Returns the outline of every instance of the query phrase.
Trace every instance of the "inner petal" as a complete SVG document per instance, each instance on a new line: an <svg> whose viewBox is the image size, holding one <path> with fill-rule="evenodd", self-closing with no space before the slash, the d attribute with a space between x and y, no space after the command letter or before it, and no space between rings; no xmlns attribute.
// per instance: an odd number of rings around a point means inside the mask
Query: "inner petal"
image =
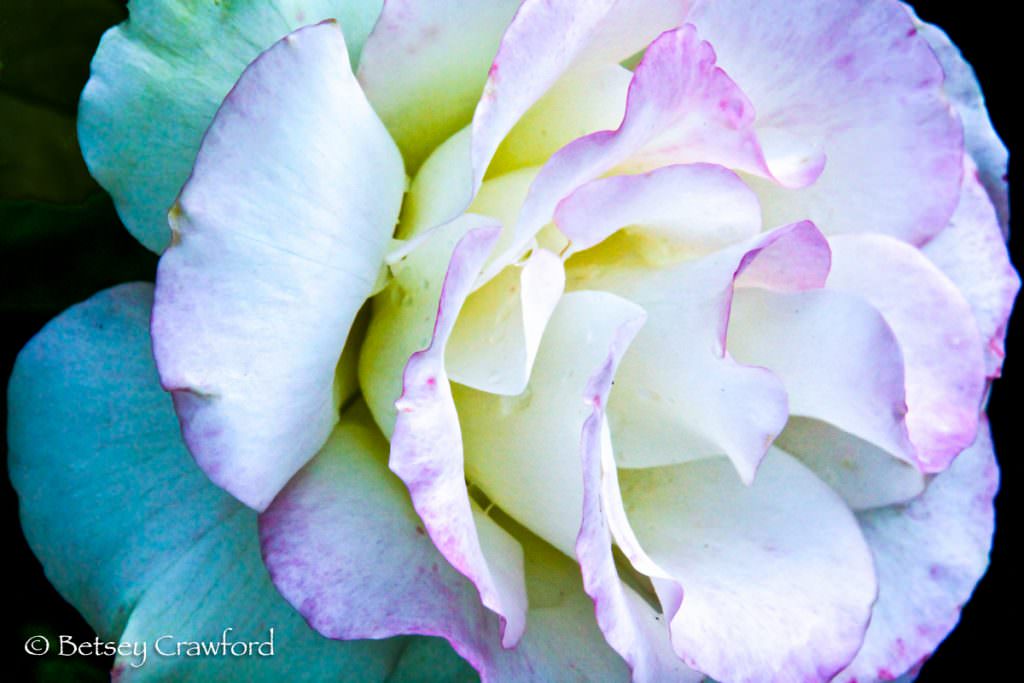
<svg viewBox="0 0 1024 683"><path fill-rule="evenodd" d="M870 509L907 502L915 498L925 490L926 478L916 467L894 458L891 454L828 423L804 417L792 416L775 443L778 448L794 456L834 489L854 511Z"/></svg>
<svg viewBox="0 0 1024 683"><path fill-rule="evenodd" d="M582 480L578 455L580 431L589 411L583 400L587 381L603 361L619 327L629 321L643 318L643 312L635 305L612 294L597 292L576 292L564 296L553 316L536 361L535 371L525 391L518 396L502 397L455 385L453 389L463 437L467 478L508 514L565 553L571 556L580 524L582 504Z"/></svg>
<svg viewBox="0 0 1024 683"><path fill-rule="evenodd" d="M570 270L570 287L587 286L610 290L643 306L650 318L623 359L609 405L609 417L616 440L616 456L621 467L646 467L728 454L746 482L751 480L772 439L782 430L788 414L786 391L777 377L766 369L737 363L726 351L726 339L734 282L746 282L778 290L799 289L822 285L828 266L828 249L823 237L809 223L783 227L699 259L657 270L636 263L627 268L619 264L587 271L591 279L582 281Z"/></svg>
<svg viewBox="0 0 1024 683"><path fill-rule="evenodd" d="M757 680L767 671L784 673L784 680L827 680L853 657L860 645L877 589L871 555L856 520L841 499L800 463L775 449L765 460L753 485L744 486L726 459L716 458L675 466L620 471L621 491L630 525L650 558L679 582L684 593L677 612L670 615L673 647L689 664L719 680ZM745 644L741 654L737 652L736 643Z"/></svg>

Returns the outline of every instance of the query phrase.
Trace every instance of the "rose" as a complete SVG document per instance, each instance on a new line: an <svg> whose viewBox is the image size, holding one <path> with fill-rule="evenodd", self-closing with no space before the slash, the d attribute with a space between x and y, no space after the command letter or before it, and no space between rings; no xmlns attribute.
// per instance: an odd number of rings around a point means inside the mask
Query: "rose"
<svg viewBox="0 0 1024 683"><path fill-rule="evenodd" d="M198 8L145 5L103 41L82 103L81 134L91 170L110 189L130 230L156 250L169 242L160 216L192 169L170 218L175 235L161 261L152 320L154 355L192 453L210 479L258 511L262 554L278 589L320 633L343 640L409 633L443 636L488 679L615 678L627 664L636 680L700 679L689 666L722 680L887 678L911 669L943 639L986 563L996 471L980 410L988 379L998 374L1005 321L1017 286L992 204L1005 210L1002 154L969 71L941 33L882 0L828 5L646 2L550 4L472 6L390 3L360 52L373 13L357 7ZM348 666L358 678L381 678L396 659L397 641L327 645L275 596L255 556L254 516L190 470L147 351L150 290L137 284L105 292L55 321L23 352L12 382L12 470L29 538L58 586L102 634L145 637L172 626L196 641L225 626L259 635L269 620L292 645L288 660L245 662L273 679L299 661L316 678ZM161 662L215 676L223 661ZM384 470L385 443L370 418L391 438L390 463L408 492ZM651 43L632 74L615 64ZM320 24L278 37L331 14L342 25ZM404 168L415 177L403 203ZM358 83L347 60L359 55Z"/></svg>

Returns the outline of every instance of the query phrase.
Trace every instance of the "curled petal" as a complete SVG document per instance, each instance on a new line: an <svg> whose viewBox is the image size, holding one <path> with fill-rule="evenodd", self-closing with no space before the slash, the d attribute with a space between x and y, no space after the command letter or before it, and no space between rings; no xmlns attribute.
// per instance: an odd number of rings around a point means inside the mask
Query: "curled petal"
<svg viewBox="0 0 1024 683"><path fill-rule="evenodd" d="M411 355L429 345L433 336L437 315L437 306L452 253L459 241L470 232L481 229L500 230L493 219L472 214L464 214L458 218L430 230L404 244L397 254L389 254L393 278L387 288L373 299L373 314L360 352L358 372L360 387L370 410L384 434L390 437L393 431L396 414L394 403L402 392L402 372Z"/></svg>
<svg viewBox="0 0 1024 683"><path fill-rule="evenodd" d="M635 683L662 681L695 682L703 680L702 675L686 666L672 651L668 630L663 618L632 589L621 580L612 550L613 521L621 522L613 528L621 532L619 542L632 541L633 556L660 574L639 547L627 524L618 489L615 464L605 414L605 407L618 364L638 329L636 323L620 326L603 364L589 377L584 396L591 410L581 429L580 452L582 471L582 518L575 544L575 554L580 563L585 589L594 602L597 621L608 643L627 661ZM672 585L676 604L681 593L676 585Z"/></svg>
<svg viewBox="0 0 1024 683"><path fill-rule="evenodd" d="M716 64L714 49L699 38L692 24L663 33L647 49L630 83L625 114L617 129L597 132L575 140L556 152L538 174L523 205L508 254L485 272L484 279L491 277L505 263L515 259L537 232L550 221L558 203L576 188L617 167L632 170L643 170L668 164L703 162L717 163L771 176L752 128L754 114L750 101Z"/></svg>
<svg viewBox="0 0 1024 683"><path fill-rule="evenodd" d="M592 409L582 400L590 377L601 370L610 378L614 371L607 358L619 358L645 318L642 309L614 295L593 290L569 293L560 302L547 329L531 382L521 396L500 397L459 387L455 391L466 447L467 478L500 508L567 554L581 551L580 519L585 506L578 450L580 431ZM654 610L633 589L617 584L595 589L592 578L584 576L588 592L612 591L599 605L599 621L609 643L628 661L636 680L664 681L668 680L699 681L701 676L689 670L670 650L667 631ZM617 635L609 635L610 622L618 625ZM588 533L586 538L599 539L600 529ZM606 544L603 550L611 563L611 547Z"/></svg>
<svg viewBox="0 0 1024 683"><path fill-rule="evenodd" d="M675 651L692 667L722 681L760 681L770 671L781 681L827 681L853 658L861 644L877 591L871 554L853 516L843 501L808 469L776 449L763 462L753 485L744 487L727 461L714 458L668 467L621 471L621 490L629 523L646 553L681 586L682 596L677 612L667 611Z"/></svg>
<svg viewBox="0 0 1024 683"><path fill-rule="evenodd" d="M469 297L454 328L447 351L449 377L455 382L494 394L517 395L525 389L547 324L564 290L565 275L561 260L554 254L544 249L535 249L522 268L511 267Z"/></svg>
<svg viewBox="0 0 1024 683"><path fill-rule="evenodd" d="M529 631L515 649L503 650L497 617L481 605L473 585L446 563L427 536L401 482L386 470L387 445L362 407L348 412L322 451L289 484L260 519L260 536L264 557L275 585L320 633L335 639L378 638L404 634L425 634L444 638L479 671L483 682L557 680L568 667L591 680L615 680L622 666L602 641L573 564L534 538L528 540L525 570L530 592ZM477 520L493 528L494 522L477 512ZM430 645L416 640L411 646L421 652ZM418 681L424 672L418 668L412 675Z"/></svg>
<svg viewBox="0 0 1024 683"><path fill-rule="evenodd" d="M867 441L907 462L914 462L915 451L908 437L905 417L907 413L903 356L896 337L880 313L860 297L836 291L820 290L790 293L778 293L756 288L738 288L732 302L728 348L741 362L767 368L780 377L787 391L790 414L819 419Z"/></svg>
<svg viewBox="0 0 1024 683"><path fill-rule="evenodd" d="M569 293L558 303L537 358L536 370L524 392L517 396L497 396L456 386L455 394L465 441L467 478L509 515L565 553L570 555L579 526L582 491L577 454L579 431L589 410L581 400L587 379L601 364L620 327L641 324L645 314L635 305L610 293L587 291Z"/></svg>
<svg viewBox="0 0 1024 683"><path fill-rule="evenodd" d="M153 320L154 351L164 387L173 393L188 447L211 479L251 507L262 510L292 475L320 448L338 418L332 379L353 318L374 287L399 209L404 183L403 163L393 142L363 96L349 66L344 40L336 24L330 22L299 30L271 48L250 65L223 104L205 138L191 176L171 214L177 237L160 262Z"/></svg>
<svg viewBox="0 0 1024 683"><path fill-rule="evenodd" d="M756 130L763 139L767 130L783 150L793 147L798 158L804 149L820 150L826 160L820 176L809 186L789 189L756 179L752 180L762 199L768 225L804 219L812 220L827 234L868 231L885 233L919 245L943 228L956 206L963 153L962 129L943 92L943 68L900 4L889 0L841 0L824 5L816 0L770 0L751 3L744 0L700 0L689 18L716 50L719 64L749 98L757 110Z"/></svg>
<svg viewBox="0 0 1024 683"><path fill-rule="evenodd" d="M569 269L573 287L590 286L611 290L643 306L650 318L622 362L615 391L610 397L609 414L620 466L644 467L728 454L745 481L752 481L757 467L772 440L782 429L788 416L786 391L777 377L766 369L737 363L726 351L726 338L734 285L767 287L778 292L820 287L829 271L829 249L824 237L809 222L783 227L693 261L662 270L617 268L613 265L577 282Z"/></svg>
<svg viewBox="0 0 1024 683"><path fill-rule="evenodd" d="M969 304L954 284L916 248L885 235L838 235L831 239L833 262L827 285L828 289L855 294L862 297L880 312L894 334L903 353L907 404L906 422L918 465L927 473L944 470L953 458L974 440L978 423L978 414L986 389L983 345Z"/></svg>
<svg viewBox="0 0 1024 683"><path fill-rule="evenodd" d="M661 32L682 23L691 2L684 0L601 0L582 4L565 0L524 0L504 35L488 76L483 95L474 114L472 163L474 171L474 189L478 187L500 143L522 116L574 65L606 62L617 63L643 48Z"/></svg>
<svg viewBox="0 0 1024 683"><path fill-rule="evenodd" d="M395 404L398 412L391 440L390 468L407 484L415 508L433 542L453 567L476 584L482 603L501 617L503 646L512 647L521 639L525 626L526 600L520 556L518 569L509 553L517 545L501 528L493 527L482 533L466 490L463 468L463 450L459 422L444 362L445 348L460 310L470 292L481 267L497 239L498 228L473 229L460 240L453 253L440 295L433 337L427 348L412 355L404 369L402 395Z"/></svg>
<svg viewBox="0 0 1024 683"><path fill-rule="evenodd" d="M826 680L854 655L865 627L876 589L870 555L850 513L835 495L803 467L780 452L773 453L752 488L744 488L724 459L711 459L683 465L616 472L610 434L602 417L615 367L625 348L615 346L604 366L591 379L586 393L593 410L584 427L581 447L584 476L584 517L576 547L588 592L594 598L599 624L610 644L628 660L636 680L688 680L688 670L664 652L664 624L645 620L635 595L620 580L610 547L613 536L635 569L649 576L671 629L671 644L678 657L691 667L725 681L762 681L766 670L786 680ZM803 531L808 509L823 523L812 531ZM816 580L819 572L842 577L824 584ZM736 643L745 643L743 656L737 656Z"/></svg>
<svg viewBox="0 0 1024 683"><path fill-rule="evenodd" d="M362 352L360 370L367 402L385 433L392 432L394 419L393 400L401 393L400 373L409 356L430 342L442 282L454 244L472 228L511 220L535 172L528 168L485 181L470 208L471 212L438 227L429 227L432 220L444 214L436 210L438 194L448 173L459 165L447 158L447 149L429 159L414 182L410 197L414 207L403 215L405 243L387 257L394 277L387 291L375 299L373 320ZM470 294L460 311L445 351L446 371L452 380L492 393L511 395L520 393L527 383L545 325L564 289L564 270L560 259L546 249L537 249L524 263L507 267L498 277ZM498 236L498 246L507 235L507 231Z"/></svg>
<svg viewBox="0 0 1024 683"><path fill-rule="evenodd" d="M737 175L725 168L708 164L665 166L646 174L600 178L583 185L559 203L554 214L555 225L572 241L566 255L590 248L627 226L666 242L686 256L702 255L757 234L761 228L760 206L755 195Z"/></svg>

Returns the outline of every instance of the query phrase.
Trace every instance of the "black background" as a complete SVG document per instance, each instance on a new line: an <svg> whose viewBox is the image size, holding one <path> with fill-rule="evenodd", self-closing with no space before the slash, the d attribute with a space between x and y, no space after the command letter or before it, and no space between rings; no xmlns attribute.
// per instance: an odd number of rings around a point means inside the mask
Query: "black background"
<svg viewBox="0 0 1024 683"><path fill-rule="evenodd" d="M117 0L0 0L0 320L0 377L5 384L18 350L49 320L65 308L119 282L153 279L157 259L135 242L122 227L108 197L93 183L80 159L73 128L77 98L88 76L88 62L104 29L125 17L124 3ZM923 669L919 682L1016 680L1020 657L1016 583L1020 575L1011 539L1015 537L1022 474L1013 436L1019 427L1014 418L1024 374L1024 316L1019 314L1011 321L1004 377L995 384L989 410L1002 472L1002 488L997 500L997 527L991 569L980 583L957 628ZM17 515L17 499L5 475L0 485L5 591L0 598L0 616L9 632L4 638L0 667L13 675L11 680L74 681L107 680L110 660L29 658L22 645L30 635L72 634L79 643L95 636L78 614L52 589L22 536ZM1012 17L1012 3L919 2L915 4L921 17L944 28L975 68L984 89L994 124L1010 151L1018 149L1021 128L1017 120L1016 97L1020 88L1019 26ZM1011 157L1011 206L1021 206L1020 163ZM1010 241L1014 261L1021 264L1022 237L1018 233ZM0 407L6 433L6 395L4 391ZM1011 235L1019 232L1020 220L1012 222Z"/></svg>

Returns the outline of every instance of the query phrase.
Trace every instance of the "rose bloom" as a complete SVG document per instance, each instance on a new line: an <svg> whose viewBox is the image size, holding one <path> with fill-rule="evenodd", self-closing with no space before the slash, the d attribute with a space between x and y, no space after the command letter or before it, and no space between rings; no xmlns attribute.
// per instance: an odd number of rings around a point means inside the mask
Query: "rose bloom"
<svg viewBox="0 0 1024 683"><path fill-rule="evenodd" d="M998 475L984 409L990 383L1000 372L1007 319L1019 282L1007 255L1006 152L990 125L974 74L944 34L892 0L765 0L425 1L151 2L132 3L130 19L102 38L81 103L79 131L86 160L134 236L162 255L155 284L129 283L98 294L52 321L20 354L10 386L11 469L27 537L55 586L106 640L218 640L227 626L242 640L261 640L275 628L275 657L118 658L116 680L449 680L477 673L486 681L875 681L913 675L947 634L987 564Z"/></svg>

